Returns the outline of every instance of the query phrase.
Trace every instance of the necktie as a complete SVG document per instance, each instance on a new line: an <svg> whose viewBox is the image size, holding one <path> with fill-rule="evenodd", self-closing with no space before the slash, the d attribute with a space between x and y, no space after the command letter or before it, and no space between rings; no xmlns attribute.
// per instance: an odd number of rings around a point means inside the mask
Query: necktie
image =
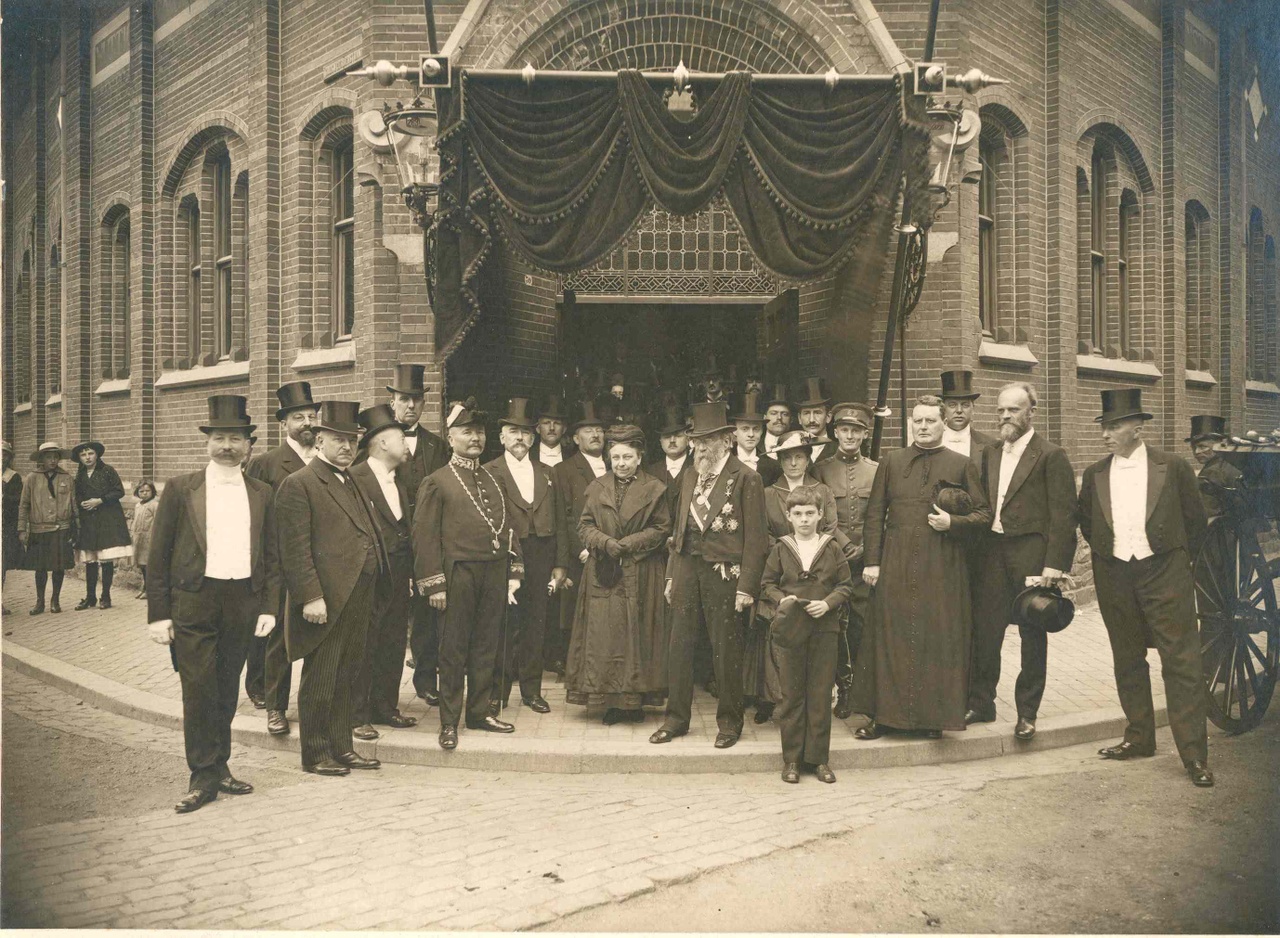
<svg viewBox="0 0 1280 938"><path fill-rule="evenodd" d="M55 496L55 491L54 480L57 473L53 472L45 473L47 482L48 491L51 496Z"/></svg>
<svg viewBox="0 0 1280 938"><path fill-rule="evenodd" d="M418 435L418 431L415 427L414 429L408 429L404 431L405 437L415 437Z"/></svg>

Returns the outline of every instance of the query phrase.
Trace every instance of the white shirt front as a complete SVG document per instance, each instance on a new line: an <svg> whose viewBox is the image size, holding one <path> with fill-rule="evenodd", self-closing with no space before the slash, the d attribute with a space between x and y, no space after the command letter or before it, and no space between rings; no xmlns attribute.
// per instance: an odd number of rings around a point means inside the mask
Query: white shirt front
<svg viewBox="0 0 1280 938"><path fill-rule="evenodd" d="M584 452L583 455L597 479L602 476L608 471L603 457L593 456Z"/></svg>
<svg viewBox="0 0 1280 938"><path fill-rule="evenodd" d="M756 451L747 451L738 446L736 454L741 462L753 469L757 469L759 456Z"/></svg>
<svg viewBox="0 0 1280 938"><path fill-rule="evenodd" d="M956 431L947 426L944 430L942 445L967 457L971 456L972 443L971 426L967 426L962 430Z"/></svg>
<svg viewBox="0 0 1280 938"><path fill-rule="evenodd" d="M369 458L368 463L396 520L401 520L403 516L402 508L396 483L395 470L388 468L379 458Z"/></svg>
<svg viewBox="0 0 1280 938"><path fill-rule="evenodd" d="M521 497L527 505L532 505L535 492L535 474L532 462L527 458L517 460L509 452L505 452L504 457L507 466L515 482Z"/></svg>
<svg viewBox="0 0 1280 938"><path fill-rule="evenodd" d="M411 455L416 455L416 449L418 441L418 428L416 424L411 430L416 431L411 434L406 433L405 440L407 448Z"/></svg>
<svg viewBox="0 0 1280 938"><path fill-rule="evenodd" d="M665 457L666 467L667 471L672 478L677 477L683 469L688 457L687 453L678 459L673 459L669 457Z"/></svg>
<svg viewBox="0 0 1280 938"><path fill-rule="evenodd" d="M793 541L800 559L803 571L809 571L816 556L824 541L820 535L816 535L808 540L802 540L798 537L793 537Z"/></svg>
<svg viewBox="0 0 1280 938"><path fill-rule="evenodd" d="M305 448L299 444L291 437L286 436L286 442L305 464L310 462L315 454L314 448Z"/></svg>
<svg viewBox="0 0 1280 938"><path fill-rule="evenodd" d="M1012 443L1004 442L1003 447L999 474L997 502L992 526L992 530L997 533L1004 533L1001 521L1001 512L1004 500L1013 475L1028 444L1034 433L1033 427Z"/></svg>
<svg viewBox="0 0 1280 938"><path fill-rule="evenodd" d="M553 447L543 444L539 446L539 461L544 465L550 467L554 467L563 461L562 445L558 444Z"/></svg>
<svg viewBox="0 0 1280 938"><path fill-rule="evenodd" d="M821 458L822 453L826 446L824 442L823 444L816 445L811 447L811 465L817 463Z"/></svg>
<svg viewBox="0 0 1280 938"><path fill-rule="evenodd" d="M235 580L250 578L252 573L251 537L251 516L246 484L239 467L225 467L210 461L205 471L206 505L206 553L205 576L212 579Z"/></svg>
<svg viewBox="0 0 1280 938"><path fill-rule="evenodd" d="M1113 556L1121 560L1144 559L1153 555L1145 530L1148 477L1148 462L1145 444L1140 443L1129 458L1113 455L1109 471L1114 539Z"/></svg>
<svg viewBox="0 0 1280 938"><path fill-rule="evenodd" d="M764 449L766 454L772 455L779 444L780 437L766 430L764 437Z"/></svg>

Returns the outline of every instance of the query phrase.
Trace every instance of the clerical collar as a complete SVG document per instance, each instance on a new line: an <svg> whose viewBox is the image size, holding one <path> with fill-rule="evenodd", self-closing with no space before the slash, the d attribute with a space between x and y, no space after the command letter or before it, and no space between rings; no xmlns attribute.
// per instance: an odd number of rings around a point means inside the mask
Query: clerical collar
<svg viewBox="0 0 1280 938"><path fill-rule="evenodd" d="M480 463L478 459L473 459L457 453L454 453L451 458L451 464L459 468L467 469L473 472L478 471Z"/></svg>
<svg viewBox="0 0 1280 938"><path fill-rule="evenodd" d="M936 452L945 448L944 444L940 442L936 445L931 447L922 446L918 441L913 441L912 446L919 452L926 454Z"/></svg>

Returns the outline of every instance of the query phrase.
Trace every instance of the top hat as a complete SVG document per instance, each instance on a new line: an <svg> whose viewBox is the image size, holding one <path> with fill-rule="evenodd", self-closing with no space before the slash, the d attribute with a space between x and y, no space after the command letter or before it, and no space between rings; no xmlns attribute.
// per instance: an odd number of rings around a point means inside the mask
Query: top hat
<svg viewBox="0 0 1280 938"><path fill-rule="evenodd" d="M802 399L795 402L798 407L815 406L826 406L832 401L824 379L819 377L809 377L804 380L800 394Z"/></svg>
<svg viewBox="0 0 1280 938"><path fill-rule="evenodd" d="M952 370L941 373L941 384L942 388L940 396L944 399L958 399L975 400L981 396L978 392L973 391L972 385L973 373L967 370Z"/></svg>
<svg viewBox="0 0 1280 938"><path fill-rule="evenodd" d="M597 411L596 403L590 399L579 403L576 409L576 417L572 426L573 431L585 426L597 426L604 427L607 421Z"/></svg>
<svg viewBox="0 0 1280 938"><path fill-rule="evenodd" d="M790 410L791 406L789 398L787 385L784 383L775 383L767 393L767 399L763 402L766 409L775 405L786 405Z"/></svg>
<svg viewBox="0 0 1280 938"><path fill-rule="evenodd" d="M313 409L317 406L312 397L311 387L308 381L297 381L285 384L279 387L276 392L280 406L276 413L277 420L283 420L288 413L295 410L307 408Z"/></svg>
<svg viewBox="0 0 1280 938"><path fill-rule="evenodd" d="M658 431L660 436L666 436L689 431L689 423L683 407L676 404L665 406Z"/></svg>
<svg viewBox="0 0 1280 938"><path fill-rule="evenodd" d="M733 429L728 420L727 405L721 401L716 402L700 402L692 405L692 425L689 431L690 438L698 438Z"/></svg>
<svg viewBox="0 0 1280 938"><path fill-rule="evenodd" d="M743 393L736 401L735 411L731 417L732 421L746 421L763 423L766 417L760 409L760 399L761 395L753 391Z"/></svg>
<svg viewBox="0 0 1280 938"><path fill-rule="evenodd" d="M718 367L716 358L714 354L709 354L707 364L702 373L702 378L709 378L714 377L719 378L723 378L723 371Z"/></svg>
<svg viewBox="0 0 1280 938"><path fill-rule="evenodd" d="M1203 439L1225 439L1227 435L1225 418L1214 415L1193 415L1191 419L1191 434L1185 441L1193 443Z"/></svg>
<svg viewBox="0 0 1280 938"><path fill-rule="evenodd" d="M790 430L785 432L779 437L778 444L771 454L778 460L784 452L801 451L812 457L812 447L830 442L824 437L813 437L801 430Z"/></svg>
<svg viewBox="0 0 1280 938"><path fill-rule="evenodd" d="M417 364L402 364L396 365L392 382L385 388L391 392L419 396L424 395L426 390L424 383L425 366Z"/></svg>
<svg viewBox="0 0 1280 938"><path fill-rule="evenodd" d="M565 410L563 397L558 394L551 394L547 396L544 404L539 413L539 418L545 418L559 420L563 422L567 420L567 416Z"/></svg>
<svg viewBox="0 0 1280 938"><path fill-rule="evenodd" d="M870 406L859 402L845 402L834 405L832 425L837 426L843 423L848 425L859 426L867 430L872 429L874 423Z"/></svg>
<svg viewBox="0 0 1280 938"><path fill-rule="evenodd" d="M403 430L403 425L398 421L389 405L385 404L378 404L357 413L357 421L365 433L358 444L362 447L367 447L376 434L384 430L396 428Z"/></svg>
<svg viewBox="0 0 1280 938"><path fill-rule="evenodd" d="M65 458L65 454L63 449L59 444L49 441L40 444L38 448L31 454L30 459L33 462L38 462L41 456L47 453L56 453L59 460Z"/></svg>
<svg viewBox="0 0 1280 938"><path fill-rule="evenodd" d="M350 435L357 435L361 429L358 419L360 408L359 403L354 401L325 401L318 406L316 423L312 426L315 431L323 430Z"/></svg>
<svg viewBox="0 0 1280 938"><path fill-rule="evenodd" d="M508 400L507 413L498 420L500 425L509 425L524 429L532 430L537 425L531 414L530 399L522 397L514 397Z"/></svg>
<svg viewBox="0 0 1280 938"><path fill-rule="evenodd" d="M94 450L100 460L105 452L105 447L100 441L87 441L80 443L73 447L70 453L70 458L75 461L79 461L80 454L83 450L88 449Z"/></svg>
<svg viewBox="0 0 1280 938"><path fill-rule="evenodd" d="M1022 591L1014 600L1012 606L1012 619L1015 624L1041 629L1048 633L1058 632L1066 628L1074 618L1075 604L1058 589L1039 586L1032 586Z"/></svg>
<svg viewBox="0 0 1280 938"><path fill-rule="evenodd" d="M1122 388L1101 391L1101 397L1103 413L1095 418L1095 422L1102 423L1132 417L1139 417L1143 419L1153 419L1153 415L1142 410L1141 393L1141 388Z"/></svg>
<svg viewBox="0 0 1280 938"><path fill-rule="evenodd" d="M486 416L478 407L473 397L468 397L465 401L452 403L446 419L446 429L476 425L483 426Z"/></svg>
<svg viewBox="0 0 1280 938"><path fill-rule="evenodd" d="M256 428L250 421L246 408L247 402L245 396L224 394L208 396L208 407L209 417L207 423L198 427L202 432L208 434L215 430L242 430L246 436L251 435Z"/></svg>

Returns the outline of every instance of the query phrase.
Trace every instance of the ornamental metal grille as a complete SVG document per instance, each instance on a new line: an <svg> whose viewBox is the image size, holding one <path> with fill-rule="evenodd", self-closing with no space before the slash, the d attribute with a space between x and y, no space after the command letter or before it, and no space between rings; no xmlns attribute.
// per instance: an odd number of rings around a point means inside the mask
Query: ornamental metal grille
<svg viewBox="0 0 1280 938"><path fill-rule="evenodd" d="M625 243L596 265L566 278L565 287L581 294L717 296L732 295L772 295L778 292L774 279L758 265L728 208L718 200L709 209L692 216L677 216L656 208L645 214Z"/></svg>

